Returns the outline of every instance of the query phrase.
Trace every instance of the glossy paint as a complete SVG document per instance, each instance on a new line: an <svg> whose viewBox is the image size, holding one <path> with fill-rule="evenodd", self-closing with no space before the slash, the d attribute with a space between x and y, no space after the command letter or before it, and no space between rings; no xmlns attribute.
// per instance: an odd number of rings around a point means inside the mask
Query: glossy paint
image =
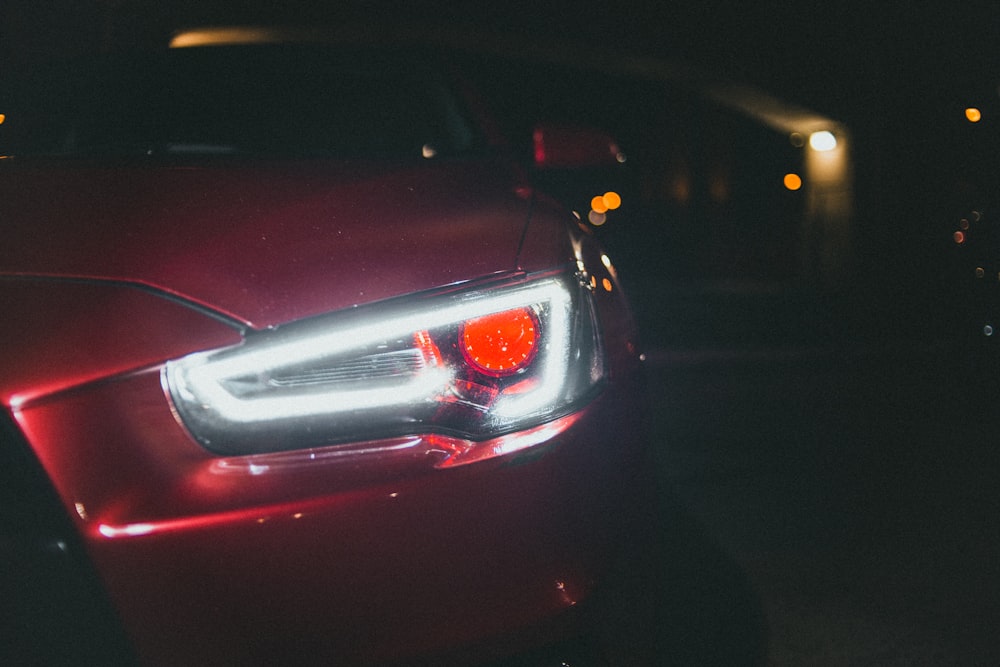
<svg viewBox="0 0 1000 667"><path fill-rule="evenodd" d="M579 415L548 425L543 441L517 455L445 471L429 470L427 448L442 446L429 436L399 443L401 449L373 457L349 457L318 449L271 457L214 459L189 440L165 408L155 375L146 373L19 411L18 420L76 519L90 553L145 662L165 664L219 661L244 663L277 659L283 651L299 657L304 642L312 648L308 657L329 661L403 658L488 639L510 629L543 621L584 600L607 565L613 532L609 504L627 492L628 451L616 444L620 420L628 420L630 407L598 402ZM109 409L130 415L111 424L103 415Z"/></svg>
<svg viewBox="0 0 1000 667"><path fill-rule="evenodd" d="M15 159L0 161L0 217L3 221L5 242L0 248L0 273L128 281L170 292L257 328L518 268L519 245L529 214L528 191L507 162L500 159L413 162L387 165L350 161L283 161L266 164L213 160L196 162L130 161L110 165L53 163Z"/></svg>
<svg viewBox="0 0 1000 667"><path fill-rule="evenodd" d="M610 264L571 216L532 194L503 162L490 160L386 167L341 163L71 165L7 162L0 170L0 206L7 243L0 250L0 398L49 477L143 664L358 664L426 658L499 641L547 626L590 597L612 559L644 440L638 348L632 321ZM435 468L443 451L468 445L459 439L418 433L392 440L251 456L216 456L197 444L177 419L160 381L163 363L188 353L238 343L243 327L265 327L362 303L501 274L545 269L570 269L591 286L605 342L609 380L599 396L576 413L484 444L501 456L454 468Z"/></svg>

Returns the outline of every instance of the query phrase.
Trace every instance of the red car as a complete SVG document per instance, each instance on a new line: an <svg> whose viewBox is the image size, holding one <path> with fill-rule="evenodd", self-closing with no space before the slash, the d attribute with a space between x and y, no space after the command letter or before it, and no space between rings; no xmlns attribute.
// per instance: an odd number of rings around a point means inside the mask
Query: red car
<svg viewBox="0 0 1000 667"><path fill-rule="evenodd" d="M631 505L645 445L645 403L635 328L610 262L573 216L535 191L474 98L434 56L400 50L282 40L265 31L222 31L182 35L165 51L111 55L34 72L24 86L8 81L0 90L0 310L0 554L10 565L0 577L5 627L0 658L53 662L134 660L143 664L448 664L501 659L588 634L582 613L610 570ZM596 134L538 131L535 157L564 164L614 158L615 147Z"/></svg>

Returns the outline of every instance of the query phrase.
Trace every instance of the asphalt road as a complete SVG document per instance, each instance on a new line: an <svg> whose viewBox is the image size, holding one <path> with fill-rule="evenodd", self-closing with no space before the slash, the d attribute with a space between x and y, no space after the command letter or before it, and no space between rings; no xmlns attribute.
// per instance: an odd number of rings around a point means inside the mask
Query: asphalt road
<svg viewBox="0 0 1000 667"><path fill-rule="evenodd" d="M766 665L1000 665L1000 521L1000 503L997 399L1000 393L990 356L943 340L845 336L817 337L805 327L799 336L766 336L768 327L782 328L781 315L759 313L753 320L764 335L718 340L709 335L666 336L661 319L647 317L650 381L654 407L657 477L709 542L720 547L716 558L697 557L685 576L702 577L686 594L701 599L694 616L710 648L692 649L666 664L723 664L735 656L762 653ZM780 298L786 318L823 311L824 305ZM759 632L748 606L759 605L763 622ZM682 615L684 598L672 613ZM712 578L726 585L712 588Z"/></svg>

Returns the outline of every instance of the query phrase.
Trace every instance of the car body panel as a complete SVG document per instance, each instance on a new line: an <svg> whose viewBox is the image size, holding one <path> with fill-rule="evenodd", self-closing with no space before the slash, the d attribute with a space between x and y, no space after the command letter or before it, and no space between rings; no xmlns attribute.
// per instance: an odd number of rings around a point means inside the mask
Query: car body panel
<svg viewBox="0 0 1000 667"><path fill-rule="evenodd" d="M176 419L160 382L161 360L182 349L227 342L236 334L231 327L191 309L192 322L179 315L177 302L126 286L7 280L7 297L19 287L38 313L46 313L59 292L93 308L103 300L85 292L105 291L123 323L170 321L185 328L162 340L148 336L127 362L116 345L93 345L83 333L80 346L111 375L97 379L69 364L57 364L71 379L21 377L59 390L15 402L12 415L53 484L100 575L142 662L150 664L209 662L258 664L290 656L309 663L395 661L489 640L511 630L550 621L586 598L613 553L612 542L639 453L638 440L620 441L622 423L638 429L642 419L634 345L613 345L608 351L612 386L583 410L533 429L498 438L490 447L530 437L534 446L515 454L452 469L435 469L435 453L449 446L448 436L419 434L347 450L331 447L253 456L219 457L199 446ZM44 367L48 344L24 330L6 342L25 368ZM619 291L599 289L595 295L603 325L631 321ZM581 254L593 266L596 248L578 239ZM39 335L58 326L46 317L36 316ZM31 308L22 307L23 321L32 321ZM123 328L104 330L115 341Z"/></svg>
<svg viewBox="0 0 1000 667"><path fill-rule="evenodd" d="M20 406L33 400L74 387L150 366L168 359L203 349L238 343L241 335L232 325L204 315L188 306L128 283L109 283L0 276L0 309L4 314L4 324L0 329L0 349L7 351L0 359L0 405Z"/></svg>
<svg viewBox="0 0 1000 667"><path fill-rule="evenodd" d="M166 165L158 162L109 165L49 164L11 159L0 165L0 211L6 242L0 250L0 274L51 276L128 281L167 291L259 328L343 308L517 268L517 252L528 214L528 192L502 160L460 160L385 166L353 161L277 161L263 165L213 160Z"/></svg>
<svg viewBox="0 0 1000 667"><path fill-rule="evenodd" d="M546 441L522 454L449 470L433 470L418 460L392 461L383 456L345 462L316 450L284 458L284 466L271 465L268 457L221 461L193 444L165 408L155 373L130 378L128 392L109 383L19 412L18 419L75 518L89 551L145 663L164 664L211 661L242 663L277 659L280 651L311 646L309 661L395 659L488 639L506 629L540 622L584 600L609 557L615 503L627 492L628 448L622 448L620 466L606 466L607 449L614 448L618 423L605 420L609 407L602 404L551 425ZM129 424L102 419L103 410L120 410L121 396L129 396ZM628 406L618 405L618 417L628 418Z"/></svg>

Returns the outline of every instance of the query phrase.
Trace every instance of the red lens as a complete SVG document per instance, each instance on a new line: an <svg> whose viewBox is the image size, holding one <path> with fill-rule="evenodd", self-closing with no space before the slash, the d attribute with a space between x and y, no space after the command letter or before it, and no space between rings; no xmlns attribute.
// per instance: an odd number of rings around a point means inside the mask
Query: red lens
<svg viewBox="0 0 1000 667"><path fill-rule="evenodd" d="M519 308L466 321L461 329L461 341L463 354L467 362L481 372L495 376L503 376L513 374L530 363L535 354L538 335L538 320L530 308Z"/></svg>

